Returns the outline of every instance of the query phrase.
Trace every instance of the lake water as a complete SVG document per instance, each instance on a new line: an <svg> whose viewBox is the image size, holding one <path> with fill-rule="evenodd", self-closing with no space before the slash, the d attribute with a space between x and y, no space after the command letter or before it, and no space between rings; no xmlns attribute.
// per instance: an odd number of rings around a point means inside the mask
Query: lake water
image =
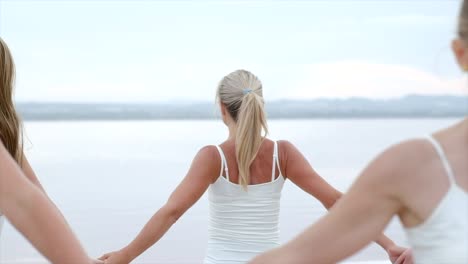
<svg viewBox="0 0 468 264"><path fill-rule="evenodd" d="M196 152L203 146L221 143L227 136L227 130L220 120L206 121L53 122L26 122L25 127L27 136L26 153L40 180L50 196L61 210L91 256L99 256L107 251L119 249L131 240L156 210L165 203L166 199L184 176ZM269 123L272 139L287 139L296 145L308 159L319 174L341 191L345 191L370 159L386 147L403 139L421 136L454 123L456 119L334 119L330 120L274 120ZM204 256L207 240L208 204L206 195L186 213L160 241L137 259L136 263L170 263L174 264L201 263ZM320 203L287 180L283 191L280 220L281 240L287 241L327 212ZM0 240L0 263L43 263L43 258L6 222ZM347 261L386 261L386 253L373 243ZM394 219L387 228L386 234L400 244L406 245L406 240L398 220Z"/></svg>

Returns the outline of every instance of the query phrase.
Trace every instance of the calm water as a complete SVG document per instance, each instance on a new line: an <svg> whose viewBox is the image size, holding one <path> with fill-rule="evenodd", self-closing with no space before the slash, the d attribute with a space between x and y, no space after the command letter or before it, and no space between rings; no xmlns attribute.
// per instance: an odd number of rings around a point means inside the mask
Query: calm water
<svg viewBox="0 0 468 264"><path fill-rule="evenodd" d="M155 211L164 204L168 196L185 175L193 157L201 147L222 142L227 136L227 131L221 121L150 121L146 122L31 122L25 124L29 141L26 145L26 153L44 187L68 220L90 254L96 257L107 251L118 249L130 241ZM319 173L336 188L345 191L369 160L386 147L402 139L420 136L454 123L455 119L429 119L314 120L272 121L270 125L271 139L288 139L300 149ZM161 241L141 256L136 263L200 263L203 258L207 239L208 205L205 196L179 220ZM282 241L287 241L326 212L319 203L290 182L286 182L283 193L280 223ZM41 263L42 257L6 222L0 241L0 258L3 263ZM375 260L386 260L386 254L377 246L371 245L363 251L352 257L352 261ZM406 241L400 225L395 218L387 229L387 234L396 241L404 245Z"/></svg>

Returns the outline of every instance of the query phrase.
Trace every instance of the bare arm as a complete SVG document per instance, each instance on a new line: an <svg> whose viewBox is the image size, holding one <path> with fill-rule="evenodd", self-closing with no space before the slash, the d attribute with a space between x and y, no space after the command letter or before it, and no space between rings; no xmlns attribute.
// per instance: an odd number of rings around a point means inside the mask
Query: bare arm
<svg viewBox="0 0 468 264"><path fill-rule="evenodd" d="M67 220L66 219L60 210L56 205L52 199L50 199L50 198L42 185L36 175L34 171L26 157L23 152L23 158L21 162L21 167L22 171L24 174L30 181L32 183L41 190L46 197L52 204L54 206L58 209L57 210L64 220L65 221Z"/></svg>
<svg viewBox="0 0 468 264"><path fill-rule="evenodd" d="M46 257L53 263L74 263L78 264L91 262L69 227L55 208L40 190L27 180L16 163L10 156L1 143L0 145L0 209L15 227Z"/></svg>
<svg viewBox="0 0 468 264"><path fill-rule="evenodd" d="M39 181L34 171L28 161L25 155L23 153L23 158L21 162L21 168L25 176L35 185L42 191L47 195L43 187Z"/></svg>
<svg viewBox="0 0 468 264"><path fill-rule="evenodd" d="M328 209L332 208L337 201L344 195L329 184L313 169L307 160L294 145L286 141L280 141L280 147L283 157L281 159L285 174L291 181L303 190L317 199ZM396 246L394 242L383 234L382 234L374 241L378 244L385 250L388 251Z"/></svg>
<svg viewBox="0 0 468 264"><path fill-rule="evenodd" d="M399 151L394 148L385 152L369 165L348 192L331 210L328 214L296 238L284 246L255 259L251 264L269 263L335 263L351 255L366 245L378 236L389 222L392 216L399 212L404 207L400 201L399 186L401 179L398 165L402 164L403 155L398 155Z"/></svg>
<svg viewBox="0 0 468 264"><path fill-rule="evenodd" d="M315 171L307 160L302 154L294 145L287 141L280 141L279 146L281 166L285 176L289 179L296 185L320 201L326 209L330 209L341 196L342 194L327 182Z"/></svg>
<svg viewBox="0 0 468 264"><path fill-rule="evenodd" d="M184 179L170 196L166 204L156 212L153 216L147 223L137 236L130 244L119 251L106 254L100 258L108 263L129 263L159 240L180 217L200 198L217 176L219 176L220 166L220 159L217 150L213 147L205 147L199 151L195 158L189 171Z"/></svg>

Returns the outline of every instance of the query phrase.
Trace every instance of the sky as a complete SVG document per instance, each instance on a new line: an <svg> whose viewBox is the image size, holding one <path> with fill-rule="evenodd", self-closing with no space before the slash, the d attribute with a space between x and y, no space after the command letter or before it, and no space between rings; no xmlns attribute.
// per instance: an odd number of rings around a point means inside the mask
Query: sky
<svg viewBox="0 0 468 264"><path fill-rule="evenodd" d="M263 83L266 100L360 97L379 98L393 98L411 94L445 94L468 95L468 88L465 77L456 65L451 52L451 40L455 37L459 0L429 0L357 1L353 0L303 1L241 1L156 1L110 1L81 1L0 0L0 35L8 44L15 60L17 72L16 100L23 102L55 101L66 102L146 102L161 101L214 100L217 83L224 76L237 69L246 69L257 75Z"/></svg>

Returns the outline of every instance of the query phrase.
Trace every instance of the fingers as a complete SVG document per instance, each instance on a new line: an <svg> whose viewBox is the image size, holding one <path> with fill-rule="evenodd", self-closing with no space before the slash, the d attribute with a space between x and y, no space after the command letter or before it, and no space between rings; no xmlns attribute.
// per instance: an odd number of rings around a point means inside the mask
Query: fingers
<svg viewBox="0 0 468 264"><path fill-rule="evenodd" d="M102 256L98 258L98 260L103 261L104 261L109 258L111 253L106 253L108 254L105 254ZM103 263L102 261L101 263Z"/></svg>
<svg viewBox="0 0 468 264"><path fill-rule="evenodd" d="M403 263L404 264L410 264L413 262L409 262L411 261L407 258L406 257Z"/></svg>
<svg viewBox="0 0 468 264"><path fill-rule="evenodd" d="M406 257L406 256L404 253L402 254L397 258L395 262L392 263L394 264L407 264L405 263Z"/></svg>
<svg viewBox="0 0 468 264"><path fill-rule="evenodd" d="M405 254L406 256L404 264L414 264L413 255L412 256L412 252L410 249L406 251Z"/></svg>
<svg viewBox="0 0 468 264"><path fill-rule="evenodd" d="M411 250L406 250L406 251L402 253L394 263L395 264L414 264L414 263Z"/></svg>
<svg viewBox="0 0 468 264"><path fill-rule="evenodd" d="M104 264L104 261L96 259L92 259L92 263L95 264Z"/></svg>

